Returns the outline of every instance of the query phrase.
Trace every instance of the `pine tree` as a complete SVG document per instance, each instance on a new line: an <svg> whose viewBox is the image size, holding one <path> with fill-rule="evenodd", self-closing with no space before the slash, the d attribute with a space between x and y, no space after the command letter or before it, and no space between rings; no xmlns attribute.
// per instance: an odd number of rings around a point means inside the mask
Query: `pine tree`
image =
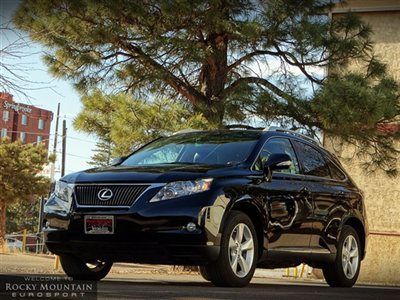
<svg viewBox="0 0 400 300"><path fill-rule="evenodd" d="M35 199L48 193L50 185L49 179L39 175L38 174L49 161L47 155L47 151L43 145L22 144L20 141L10 143L8 139L0 139L0 229L0 250L3 248L6 231L6 214L7 204L28 202L32 203Z"/></svg>
<svg viewBox="0 0 400 300"><path fill-rule="evenodd" d="M103 139L99 138L101 139L96 143L96 147L93 151L96 153L91 157L91 161L87 162L91 165L95 167L101 167L110 165L112 158L112 145L111 141L107 141Z"/></svg>
<svg viewBox="0 0 400 300"><path fill-rule="evenodd" d="M73 80L78 89L86 91L96 87L125 90L137 94L160 94L171 99L179 99L190 105L193 111L202 113L209 123L217 127L234 120L244 122L253 117L312 130L318 128L331 135L337 136L356 145L359 153L369 152L369 163L393 173L399 152L394 146L394 140L399 138L400 132L382 135L377 129L395 120L400 115L399 98L399 85L388 74L385 66L373 55L370 28L355 14L347 13L338 18L329 18L328 11L339 1L327 0L270 0L266 1L240 0L183 1L87 0L65 0L43 1L27 0L22 3L14 17L14 21L18 28L29 32L31 38L49 48L51 52L44 58L54 76ZM354 61L361 67L356 70L347 70L345 66ZM329 73L322 71L329 67Z"/></svg>
<svg viewBox="0 0 400 300"><path fill-rule="evenodd" d="M132 96L124 93L108 95L97 90L81 97L83 108L74 121L74 127L78 130L94 136L99 140L96 151L97 152L92 158L91 164L98 166L107 165L113 157L124 156L130 153L135 148L163 135L170 134L177 131L189 128L198 129L203 129L210 128L210 125L201 114L195 113L190 109L179 103L166 99L158 99L151 101L147 101L136 99Z"/></svg>

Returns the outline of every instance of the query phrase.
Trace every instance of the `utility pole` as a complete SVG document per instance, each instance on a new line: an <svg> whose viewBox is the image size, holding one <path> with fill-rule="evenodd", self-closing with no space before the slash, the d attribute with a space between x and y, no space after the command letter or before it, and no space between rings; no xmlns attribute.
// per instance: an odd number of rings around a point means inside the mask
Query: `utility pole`
<svg viewBox="0 0 400 300"><path fill-rule="evenodd" d="M66 139L67 131L66 124L66 120L63 120L63 125L62 142L62 159L61 172L61 176L64 176L65 174L65 169L66 151Z"/></svg>
<svg viewBox="0 0 400 300"><path fill-rule="evenodd" d="M40 198L39 203L39 216L37 240L37 244L39 241L43 244L43 239L41 234L42 230L43 222L43 210L46 199L42 198ZM59 123L60 107L60 103L58 103L57 110L56 120L55 131L54 140L53 151L53 155L56 156L57 146L58 131ZM51 163L50 174L50 182L52 186L52 187L49 192L52 192L53 190L55 178L55 166L56 162L55 161ZM38 247L36 247L36 252L38 252ZM43 248L42 246L42 250L43 252Z"/></svg>
<svg viewBox="0 0 400 300"><path fill-rule="evenodd" d="M56 155L57 147L58 131L59 121L60 107L60 103L58 103L57 114L56 119L55 132L53 150L53 154ZM55 163L57 162L53 162L51 165L50 178L52 184L54 182L55 172Z"/></svg>

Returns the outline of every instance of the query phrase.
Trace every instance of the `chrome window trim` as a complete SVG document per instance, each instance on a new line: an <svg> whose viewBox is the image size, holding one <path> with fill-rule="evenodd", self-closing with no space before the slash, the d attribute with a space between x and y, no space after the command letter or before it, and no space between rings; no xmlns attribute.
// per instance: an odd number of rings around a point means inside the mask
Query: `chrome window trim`
<svg viewBox="0 0 400 300"><path fill-rule="evenodd" d="M313 179L327 180L335 182L345 183L349 181L349 178L346 173L341 170L343 169L328 156L330 155L326 155L323 151L318 149L315 145L311 143L306 141L302 141L300 138L296 138L285 136L271 136L263 143L255 158L250 167L251 172L252 171L256 171L258 170L254 170L254 166L260 154L266 143L270 140L274 138L281 138L288 139L291 143L292 145L292 140L297 141L310 146L320 153L325 160L328 160L338 168L342 174L346 177L342 180L335 179L331 177L327 178L328 177L322 177L304 174L299 173L299 174L285 174L287 175L295 176L306 179L309 178ZM298 157L297 158L297 153L293 145L292 146L294 151L300 168L301 165L301 163ZM329 154L330 154L327 150L322 148L325 151ZM329 167L328 168L330 173L331 173ZM284 174L286 173L277 173L280 174ZM302 170L300 169L300 173Z"/></svg>

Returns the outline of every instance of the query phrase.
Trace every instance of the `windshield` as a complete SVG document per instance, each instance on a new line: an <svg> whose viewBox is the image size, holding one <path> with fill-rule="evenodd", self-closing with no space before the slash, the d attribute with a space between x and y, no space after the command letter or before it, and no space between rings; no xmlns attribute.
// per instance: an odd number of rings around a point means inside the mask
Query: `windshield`
<svg viewBox="0 0 400 300"><path fill-rule="evenodd" d="M123 166L138 166L164 164L194 164L217 165L232 165L237 164L246 160L261 134L255 131L217 131L215 132L194 132L170 136L171 137L162 138L151 143L136 152L120 164Z"/></svg>

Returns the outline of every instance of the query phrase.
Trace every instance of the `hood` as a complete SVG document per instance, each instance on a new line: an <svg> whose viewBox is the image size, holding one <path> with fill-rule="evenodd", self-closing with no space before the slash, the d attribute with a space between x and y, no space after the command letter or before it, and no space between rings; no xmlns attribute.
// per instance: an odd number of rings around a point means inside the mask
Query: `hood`
<svg viewBox="0 0 400 300"><path fill-rule="evenodd" d="M166 165L148 166L136 166L132 167L122 166L111 166L91 169L80 172L70 174L63 177L62 180L71 183L163 183L175 181L192 180L210 177L214 178L221 177L234 176L243 173L243 169L240 169L236 166L232 166L190 165L176 165L164 164Z"/></svg>

